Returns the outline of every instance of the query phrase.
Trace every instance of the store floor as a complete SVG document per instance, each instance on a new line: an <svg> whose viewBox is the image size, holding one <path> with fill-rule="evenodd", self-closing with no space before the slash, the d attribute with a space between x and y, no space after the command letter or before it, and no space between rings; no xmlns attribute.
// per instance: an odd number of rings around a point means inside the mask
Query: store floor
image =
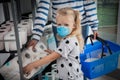
<svg viewBox="0 0 120 80"><path fill-rule="evenodd" d="M99 77L93 80L120 80L120 69L118 69L106 75Z"/></svg>

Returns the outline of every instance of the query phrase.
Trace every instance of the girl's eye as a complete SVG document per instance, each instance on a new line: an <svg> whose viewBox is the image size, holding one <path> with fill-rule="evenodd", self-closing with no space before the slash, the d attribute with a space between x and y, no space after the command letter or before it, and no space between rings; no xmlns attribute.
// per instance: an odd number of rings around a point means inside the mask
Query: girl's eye
<svg viewBox="0 0 120 80"><path fill-rule="evenodd" d="M70 26L68 24L64 24L64 26Z"/></svg>
<svg viewBox="0 0 120 80"><path fill-rule="evenodd" d="M61 26L61 24L56 24L59 26Z"/></svg>

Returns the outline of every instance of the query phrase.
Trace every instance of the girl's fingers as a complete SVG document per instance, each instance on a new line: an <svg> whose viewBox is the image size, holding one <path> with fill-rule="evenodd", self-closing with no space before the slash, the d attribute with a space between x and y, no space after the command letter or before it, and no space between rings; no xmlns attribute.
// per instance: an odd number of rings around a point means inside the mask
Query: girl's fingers
<svg viewBox="0 0 120 80"><path fill-rule="evenodd" d="M51 53L53 51L49 50L45 50L45 52Z"/></svg>

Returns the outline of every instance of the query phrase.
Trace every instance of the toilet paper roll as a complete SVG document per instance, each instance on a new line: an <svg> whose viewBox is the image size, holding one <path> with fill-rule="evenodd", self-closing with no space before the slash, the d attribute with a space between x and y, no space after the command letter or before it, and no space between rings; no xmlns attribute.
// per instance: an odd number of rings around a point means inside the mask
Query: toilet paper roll
<svg viewBox="0 0 120 80"><path fill-rule="evenodd" d="M45 73L45 77L49 80L58 80L60 79L56 76L57 72L56 74L56 69L55 69L50 72Z"/></svg>
<svg viewBox="0 0 120 80"><path fill-rule="evenodd" d="M57 72L57 69L54 69L50 72L52 72L52 80L59 80L56 75L57 74L56 70Z"/></svg>
<svg viewBox="0 0 120 80"><path fill-rule="evenodd" d="M46 74L45 72L45 76L49 79L47 80L52 80L52 72L48 72Z"/></svg>
<svg viewBox="0 0 120 80"><path fill-rule="evenodd" d="M26 44L27 40L27 28L21 27L20 28L21 24L18 24L19 37L21 41L22 45ZM13 26L11 31L14 32L14 28Z"/></svg>
<svg viewBox="0 0 120 80"><path fill-rule="evenodd" d="M49 80L48 77L47 78L44 74L42 77L42 80Z"/></svg>
<svg viewBox="0 0 120 80"><path fill-rule="evenodd" d="M33 17L33 16L34 15L30 14L28 15L31 20Z"/></svg>
<svg viewBox="0 0 120 80"><path fill-rule="evenodd" d="M29 22L29 19L23 19L23 21L22 19L20 23L25 23Z"/></svg>
<svg viewBox="0 0 120 80"><path fill-rule="evenodd" d="M16 41L12 42L9 42L9 47L10 51L12 51L17 50L17 46ZM22 44L20 39L20 50L22 48ZM15 35L10 35L12 38L14 36L15 38Z"/></svg>
<svg viewBox="0 0 120 80"><path fill-rule="evenodd" d="M25 28L18 28L19 32L19 35L21 42L22 45L26 44L27 40L27 29Z"/></svg>
<svg viewBox="0 0 120 80"><path fill-rule="evenodd" d="M0 31L9 31L5 28L7 27L0 27Z"/></svg>
<svg viewBox="0 0 120 80"><path fill-rule="evenodd" d="M12 51L17 50L16 40L15 42L16 38L15 40L15 33L12 31L9 32L9 33L5 35L4 40L12 40L10 41L5 41L5 50L8 51ZM20 48L22 48L22 44L20 39L19 42L20 40Z"/></svg>
<svg viewBox="0 0 120 80"><path fill-rule="evenodd" d="M10 30L11 32L11 28L13 27L13 25L7 24L3 24L2 26L1 24L1 29L6 30L9 32Z"/></svg>
<svg viewBox="0 0 120 80"><path fill-rule="evenodd" d="M0 31L0 40L4 40L5 33L6 34L8 33L5 31ZM0 50L3 50L4 48L4 41L0 41Z"/></svg>
<svg viewBox="0 0 120 80"><path fill-rule="evenodd" d="M52 66L52 69L57 69L57 64L52 64L51 68Z"/></svg>
<svg viewBox="0 0 120 80"><path fill-rule="evenodd" d="M3 39L4 33L3 35L4 31L0 31L0 40L4 40ZM0 42L0 50L3 50L4 48L4 43L1 41Z"/></svg>
<svg viewBox="0 0 120 80"><path fill-rule="evenodd" d="M31 28L31 32L33 29L33 20L31 19L29 19L30 26Z"/></svg>
<svg viewBox="0 0 120 80"><path fill-rule="evenodd" d="M14 26L14 25L13 21L6 21L6 24L9 24L10 26Z"/></svg>
<svg viewBox="0 0 120 80"><path fill-rule="evenodd" d="M45 44L42 42L40 41L36 44L35 49L39 52L43 51L44 54L46 54L44 50L47 50L47 48Z"/></svg>
<svg viewBox="0 0 120 80"><path fill-rule="evenodd" d="M5 24L9 24L14 22L9 20L5 22L7 23Z"/></svg>
<svg viewBox="0 0 120 80"><path fill-rule="evenodd" d="M27 29L27 33L29 37L32 33L32 31L33 23L31 19L24 19L26 20L21 20L21 23L19 24L22 24L21 27L26 27Z"/></svg>

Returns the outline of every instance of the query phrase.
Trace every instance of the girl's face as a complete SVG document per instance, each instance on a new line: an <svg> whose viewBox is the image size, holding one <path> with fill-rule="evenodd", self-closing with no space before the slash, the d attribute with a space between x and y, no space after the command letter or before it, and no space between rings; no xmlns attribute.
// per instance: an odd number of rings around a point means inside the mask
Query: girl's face
<svg viewBox="0 0 120 80"><path fill-rule="evenodd" d="M61 15L57 15L56 19L57 25L58 26L65 26L70 28L70 32L71 31L76 27L74 26L75 22L74 19L72 15L66 16Z"/></svg>

